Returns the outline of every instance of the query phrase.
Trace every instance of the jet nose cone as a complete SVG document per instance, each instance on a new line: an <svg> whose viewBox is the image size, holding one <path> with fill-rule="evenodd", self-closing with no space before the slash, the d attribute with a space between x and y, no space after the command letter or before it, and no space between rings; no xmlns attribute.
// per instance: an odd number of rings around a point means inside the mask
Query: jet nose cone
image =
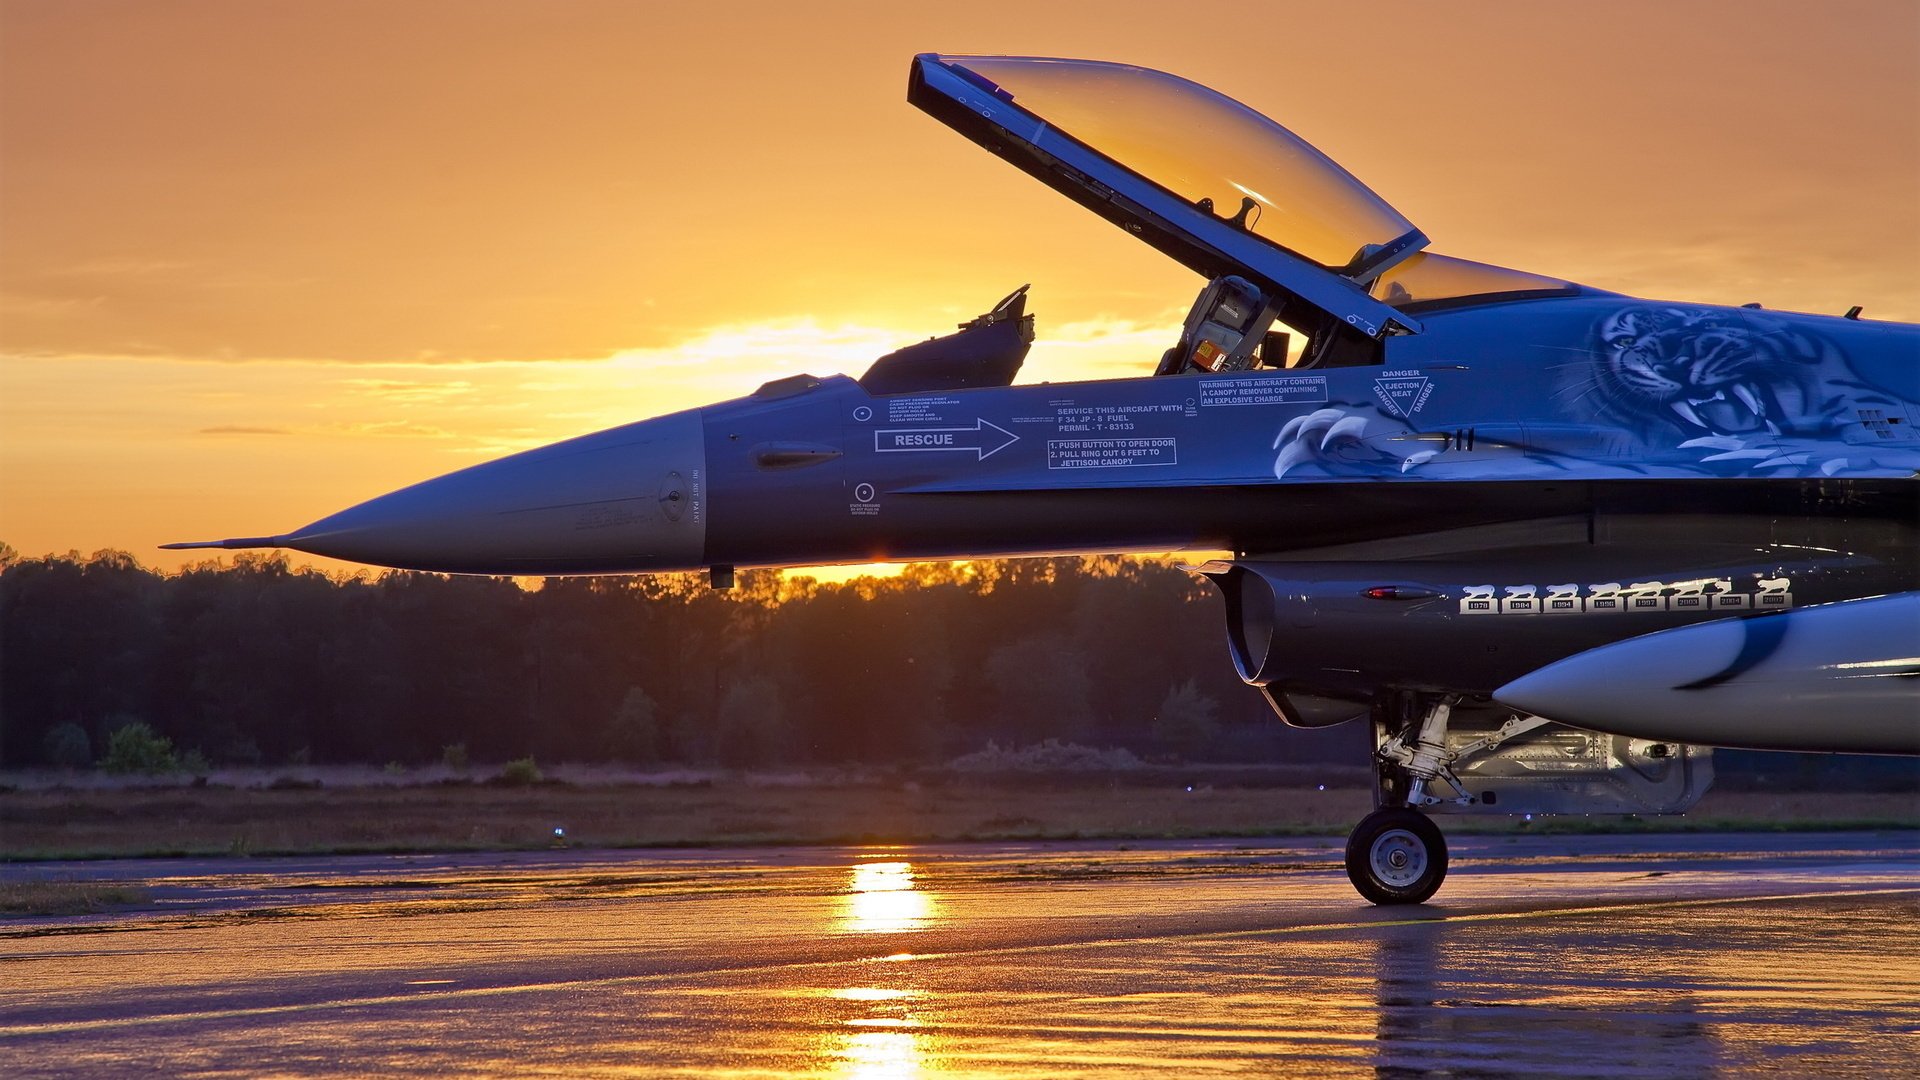
<svg viewBox="0 0 1920 1080"><path fill-rule="evenodd" d="M452 573L535 575L695 568L701 565L705 545L704 446L700 413L692 411L635 423L500 459L392 492L308 525L283 539L286 546L318 555L383 566Z"/></svg>

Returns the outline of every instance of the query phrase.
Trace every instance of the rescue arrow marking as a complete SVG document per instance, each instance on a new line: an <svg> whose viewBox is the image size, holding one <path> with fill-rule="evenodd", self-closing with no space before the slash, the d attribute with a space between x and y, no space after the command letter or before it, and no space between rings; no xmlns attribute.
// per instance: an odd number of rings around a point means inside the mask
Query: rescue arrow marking
<svg viewBox="0 0 1920 1080"><path fill-rule="evenodd" d="M914 452L973 451L977 453L977 460L982 460L1018 441L1019 437L1009 431L983 419L977 419L971 428L939 428L883 429L874 431L876 452Z"/></svg>

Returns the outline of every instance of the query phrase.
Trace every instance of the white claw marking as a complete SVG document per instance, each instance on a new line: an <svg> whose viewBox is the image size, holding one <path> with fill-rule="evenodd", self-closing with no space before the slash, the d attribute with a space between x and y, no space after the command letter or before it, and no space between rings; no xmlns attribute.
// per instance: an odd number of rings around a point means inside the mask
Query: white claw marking
<svg viewBox="0 0 1920 1080"><path fill-rule="evenodd" d="M1284 443L1292 440L1310 426L1323 426L1332 424L1344 415L1339 409L1322 409L1305 416L1296 416L1285 424L1273 442L1272 448L1277 449Z"/></svg>
<svg viewBox="0 0 1920 1080"><path fill-rule="evenodd" d="M1775 449L1747 449L1732 451L1711 455L1701 459L1704 462L1735 460L1760 459L1768 458L1775 454Z"/></svg>
<svg viewBox="0 0 1920 1080"><path fill-rule="evenodd" d="M1359 442L1366 427L1365 417L1348 416L1333 424L1327 431L1320 444L1322 450L1327 449L1330 444L1344 436Z"/></svg>
<svg viewBox="0 0 1920 1080"><path fill-rule="evenodd" d="M1317 444L1331 425L1309 420L1297 434L1295 442L1306 444Z"/></svg>
<svg viewBox="0 0 1920 1080"><path fill-rule="evenodd" d="M1848 465L1846 458L1834 458L1824 463L1821 468L1822 475L1833 476Z"/></svg>
<svg viewBox="0 0 1920 1080"><path fill-rule="evenodd" d="M1291 469L1313 458L1314 454L1310 444L1302 441L1296 441L1288 444L1281 452L1276 460L1274 469L1276 478L1284 478Z"/></svg>
<svg viewBox="0 0 1920 1080"><path fill-rule="evenodd" d="M1402 462L1400 471L1404 473L1438 456L1439 451L1421 451L1411 455Z"/></svg>

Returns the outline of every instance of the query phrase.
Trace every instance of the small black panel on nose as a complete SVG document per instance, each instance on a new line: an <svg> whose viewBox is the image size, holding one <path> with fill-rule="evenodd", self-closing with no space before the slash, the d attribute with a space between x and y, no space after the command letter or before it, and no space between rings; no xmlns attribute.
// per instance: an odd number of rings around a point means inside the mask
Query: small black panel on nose
<svg viewBox="0 0 1920 1080"><path fill-rule="evenodd" d="M664 516L670 521L676 522L680 520L690 500L688 486L680 473L676 471L669 473L662 483L658 498Z"/></svg>
<svg viewBox="0 0 1920 1080"><path fill-rule="evenodd" d="M769 442L756 445L751 454L756 465L764 469L789 469L824 463L842 456L842 450L827 444L799 442Z"/></svg>

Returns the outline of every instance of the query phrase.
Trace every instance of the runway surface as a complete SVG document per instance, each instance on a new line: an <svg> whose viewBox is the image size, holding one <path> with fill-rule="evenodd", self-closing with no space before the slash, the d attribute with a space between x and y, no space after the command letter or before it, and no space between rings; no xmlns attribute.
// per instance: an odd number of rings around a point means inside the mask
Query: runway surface
<svg viewBox="0 0 1920 1080"><path fill-rule="evenodd" d="M0 1072L9 1075L605 1075L927 1077L1258 1073L1327 1076L1481 1076L1920 1075L1920 833L1453 838L1454 872L1432 905L1384 910L1363 904L1344 880L1337 840L548 853L466 856L136 861L0 866L8 879L133 880L151 886L147 908L112 915L0 920Z"/></svg>

